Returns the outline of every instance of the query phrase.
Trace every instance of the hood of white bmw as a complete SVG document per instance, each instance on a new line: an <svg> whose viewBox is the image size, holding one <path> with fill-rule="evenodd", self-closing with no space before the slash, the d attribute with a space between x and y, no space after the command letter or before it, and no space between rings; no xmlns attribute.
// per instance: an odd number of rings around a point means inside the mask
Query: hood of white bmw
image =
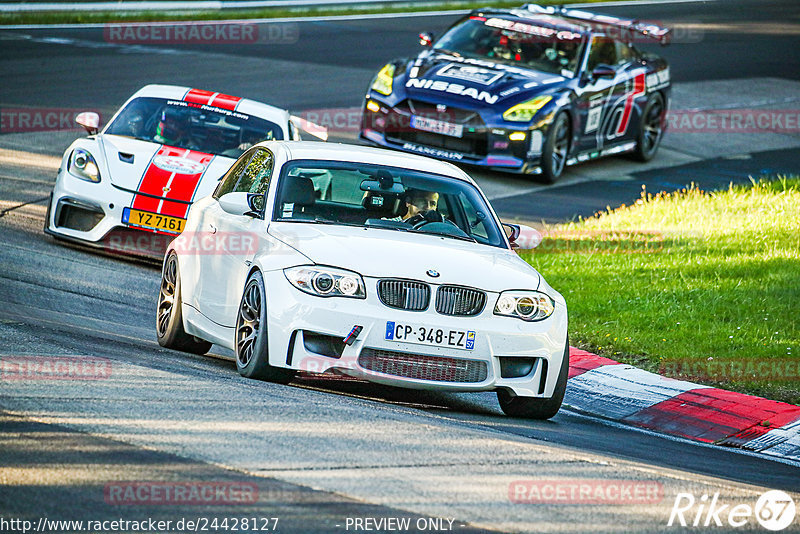
<svg viewBox="0 0 800 534"><path fill-rule="evenodd" d="M354 271L366 277L383 278L402 278L426 281L432 284L452 284L468 286L494 292L512 289L538 289L541 279L539 273L512 251L431 234L410 233L388 229L288 222L271 222L268 230L271 235L299 251L317 264L338 267Z"/></svg>

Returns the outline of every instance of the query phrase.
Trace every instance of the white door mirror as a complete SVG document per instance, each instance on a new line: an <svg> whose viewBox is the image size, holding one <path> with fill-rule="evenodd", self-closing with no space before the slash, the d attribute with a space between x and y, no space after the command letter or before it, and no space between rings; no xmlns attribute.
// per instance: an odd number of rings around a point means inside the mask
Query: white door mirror
<svg viewBox="0 0 800 534"><path fill-rule="evenodd" d="M258 218L262 217L262 213L265 206L265 196L263 195L244 192L232 192L221 196L218 200L221 208L227 213L241 216L245 215Z"/></svg>
<svg viewBox="0 0 800 534"><path fill-rule="evenodd" d="M91 135L98 133L99 129L100 118L98 114L94 112L82 112L75 118L76 122L84 128Z"/></svg>

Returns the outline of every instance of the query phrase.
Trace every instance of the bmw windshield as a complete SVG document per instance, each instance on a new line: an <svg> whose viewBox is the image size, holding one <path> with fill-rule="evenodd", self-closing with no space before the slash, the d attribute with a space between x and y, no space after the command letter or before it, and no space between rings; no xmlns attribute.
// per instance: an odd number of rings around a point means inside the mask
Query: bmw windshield
<svg viewBox="0 0 800 534"><path fill-rule="evenodd" d="M129 102L107 127L104 133L130 137L141 140L234 158L239 157L247 148L261 141L284 139L281 127L274 123L254 116L234 111L230 111L210 106L152 97L140 97Z"/></svg>
<svg viewBox="0 0 800 534"><path fill-rule="evenodd" d="M462 57L487 60L562 75L573 74L578 66L585 40L582 34L575 32L495 17L470 16L448 30L445 34L433 47L436 51Z"/></svg>
<svg viewBox="0 0 800 534"><path fill-rule="evenodd" d="M273 216L274 221L346 225L416 233L423 233L499 247L507 248L503 232L495 220L485 200L475 186L462 180L424 172L364 163L305 160L287 162L282 169Z"/></svg>

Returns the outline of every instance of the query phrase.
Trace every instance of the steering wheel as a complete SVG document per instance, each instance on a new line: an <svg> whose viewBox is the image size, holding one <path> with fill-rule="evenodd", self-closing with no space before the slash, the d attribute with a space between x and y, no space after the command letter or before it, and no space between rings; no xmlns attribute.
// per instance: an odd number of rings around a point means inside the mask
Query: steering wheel
<svg viewBox="0 0 800 534"><path fill-rule="evenodd" d="M406 223L411 225L416 230L428 224L438 222L444 222L443 216L436 210L429 210L427 211L418 213L405 221Z"/></svg>

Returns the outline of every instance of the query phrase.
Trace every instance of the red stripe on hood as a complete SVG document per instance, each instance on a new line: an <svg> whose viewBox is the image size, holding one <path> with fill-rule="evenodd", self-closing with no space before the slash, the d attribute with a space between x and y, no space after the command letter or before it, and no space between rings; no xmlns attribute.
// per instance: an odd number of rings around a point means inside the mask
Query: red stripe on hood
<svg viewBox="0 0 800 534"><path fill-rule="evenodd" d="M215 106L222 109L233 111L242 99L239 97L209 91L194 89L190 89L183 99L186 102Z"/></svg>
<svg viewBox="0 0 800 534"><path fill-rule="evenodd" d="M188 212L189 204L177 202L173 202L169 200L179 200L190 203L201 178L214 156L209 154L168 146L162 146L155 155L143 176L138 188L138 192L153 196L135 195L131 208L150 212L184 218ZM170 170L159 167L157 161L158 157L174 157L189 160L199 163L197 172L182 172L178 170Z"/></svg>

